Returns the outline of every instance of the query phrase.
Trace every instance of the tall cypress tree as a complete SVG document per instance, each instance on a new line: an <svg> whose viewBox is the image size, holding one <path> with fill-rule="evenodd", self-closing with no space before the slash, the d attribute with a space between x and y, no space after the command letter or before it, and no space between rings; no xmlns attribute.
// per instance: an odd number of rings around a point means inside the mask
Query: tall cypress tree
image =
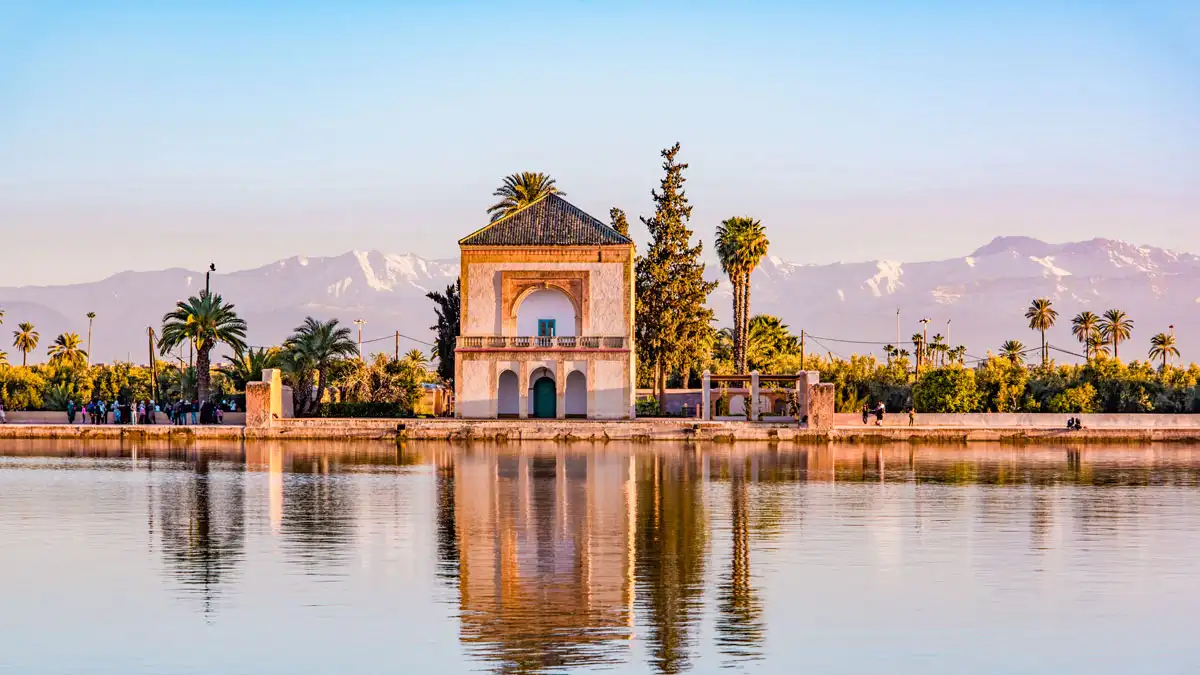
<svg viewBox="0 0 1200 675"><path fill-rule="evenodd" d="M664 411L667 372L686 366L696 358L695 351L711 332L712 311L707 307L707 297L718 285L704 280L705 265L701 262L702 244L691 245L693 232L688 226L692 208L685 197L683 172L688 165L675 161L681 146L677 144L662 151L664 175L659 190L651 190L657 208L652 218L640 218L650 234L650 243L636 265L636 331L638 359L653 364L659 408Z"/></svg>

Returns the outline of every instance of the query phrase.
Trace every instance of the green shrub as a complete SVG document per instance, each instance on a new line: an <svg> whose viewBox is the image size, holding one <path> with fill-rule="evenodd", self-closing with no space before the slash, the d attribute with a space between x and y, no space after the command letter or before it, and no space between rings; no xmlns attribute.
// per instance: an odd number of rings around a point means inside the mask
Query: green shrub
<svg viewBox="0 0 1200 675"><path fill-rule="evenodd" d="M1085 384L1069 388L1053 396L1048 403L1048 412L1057 413L1092 413L1100 411L1096 389L1090 384Z"/></svg>
<svg viewBox="0 0 1200 675"><path fill-rule="evenodd" d="M979 409L979 394L977 390L974 371L958 366L948 366L924 371L913 388L913 400L917 412L940 413L963 413L974 412Z"/></svg>
<svg viewBox="0 0 1200 675"><path fill-rule="evenodd" d="M328 418L393 418L412 417L412 411L401 403L391 402L359 402L331 403L327 402L319 405L317 413L317 417Z"/></svg>
<svg viewBox="0 0 1200 675"><path fill-rule="evenodd" d="M30 410L39 410L42 406L46 383L45 379L30 369L21 367L0 366L0 401L3 401L7 409L15 411Z"/></svg>

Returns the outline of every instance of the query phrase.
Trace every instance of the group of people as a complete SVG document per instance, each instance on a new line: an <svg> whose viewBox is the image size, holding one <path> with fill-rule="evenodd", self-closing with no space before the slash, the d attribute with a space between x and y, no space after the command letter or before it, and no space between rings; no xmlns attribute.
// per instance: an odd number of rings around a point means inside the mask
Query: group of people
<svg viewBox="0 0 1200 675"><path fill-rule="evenodd" d="M878 401L876 405L872 407L865 403L862 408L862 421L864 425L868 424L871 416L876 417L876 426L882 426L886 410L882 401Z"/></svg>
<svg viewBox="0 0 1200 675"><path fill-rule="evenodd" d="M132 402L119 402L109 403L100 398L78 407L73 400L68 402L66 411L68 424L75 424L77 414L82 414L82 424L109 424L109 413L113 424L157 424L157 413L166 412L172 425L220 424L223 420L223 412L221 407L209 401L201 403L197 400L178 400L161 407L153 400L148 399Z"/></svg>

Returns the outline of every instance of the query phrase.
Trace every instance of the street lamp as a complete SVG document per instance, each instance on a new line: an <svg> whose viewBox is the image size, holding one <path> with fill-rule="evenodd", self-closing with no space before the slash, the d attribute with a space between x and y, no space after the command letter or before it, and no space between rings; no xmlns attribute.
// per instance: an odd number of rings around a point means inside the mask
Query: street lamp
<svg viewBox="0 0 1200 675"><path fill-rule="evenodd" d="M356 319L352 322L358 326L358 348L360 355L360 361L365 361L362 351L363 338L362 333L362 326L366 323L365 320L360 319Z"/></svg>
<svg viewBox="0 0 1200 675"><path fill-rule="evenodd" d="M206 279L205 294L208 295L210 291L210 274L216 270L214 263L210 263L207 271L206 272Z"/></svg>

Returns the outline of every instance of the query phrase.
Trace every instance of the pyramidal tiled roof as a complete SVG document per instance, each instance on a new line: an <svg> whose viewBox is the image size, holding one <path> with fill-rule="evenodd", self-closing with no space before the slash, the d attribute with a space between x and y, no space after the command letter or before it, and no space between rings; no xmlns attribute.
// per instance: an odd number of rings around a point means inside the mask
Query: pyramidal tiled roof
<svg viewBox="0 0 1200 675"><path fill-rule="evenodd" d="M459 241L460 246L584 246L632 244L631 240L601 221L584 212L556 194L551 194L519 210L478 230Z"/></svg>

